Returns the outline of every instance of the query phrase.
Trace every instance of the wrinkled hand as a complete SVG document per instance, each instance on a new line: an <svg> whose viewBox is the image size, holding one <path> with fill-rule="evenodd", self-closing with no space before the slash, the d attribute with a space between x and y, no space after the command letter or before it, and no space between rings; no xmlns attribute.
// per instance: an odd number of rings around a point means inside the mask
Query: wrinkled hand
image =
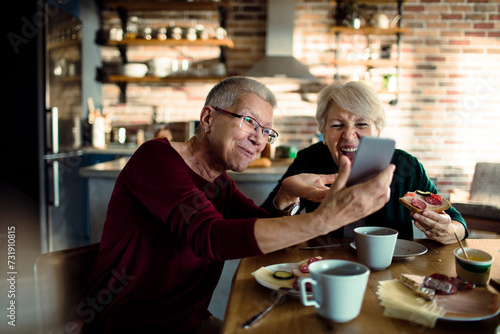
<svg viewBox="0 0 500 334"><path fill-rule="evenodd" d="M323 200L330 189L327 185L331 184L335 181L337 174L326 175L302 173L288 177L283 181L282 186L283 190L287 192L288 197L300 197L315 202L320 202Z"/></svg>
<svg viewBox="0 0 500 334"><path fill-rule="evenodd" d="M430 239L438 241L442 243L448 243L448 240L455 242L454 236L455 228L452 223L451 217L447 214L443 212L439 213L424 210L421 214L413 212L411 214L414 220L414 225L426 235Z"/></svg>
<svg viewBox="0 0 500 334"><path fill-rule="evenodd" d="M324 228L329 232L343 226L365 217L372 213L377 211L385 205L390 198L390 186L395 168L395 166L391 164L377 176L363 183L352 186L347 189L346 185L351 169L351 164L347 157L341 157L339 172L327 195L318 208L314 213L318 213L318 219L324 224Z"/></svg>

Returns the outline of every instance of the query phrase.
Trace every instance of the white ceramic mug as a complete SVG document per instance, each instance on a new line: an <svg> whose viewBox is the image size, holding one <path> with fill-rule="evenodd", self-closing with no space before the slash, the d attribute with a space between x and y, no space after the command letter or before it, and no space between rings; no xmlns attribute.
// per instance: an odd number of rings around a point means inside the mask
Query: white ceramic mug
<svg viewBox="0 0 500 334"><path fill-rule="evenodd" d="M358 261L373 270L383 270L391 265L398 234L398 231L389 228L369 226L354 228L355 242L358 260Z"/></svg>
<svg viewBox="0 0 500 334"><path fill-rule="evenodd" d="M301 278L299 282L301 297L303 305L308 306L315 306L319 315L335 322L347 322L357 317L360 312L370 272L369 268L361 264L355 262L342 260L320 260L312 263L308 266L311 277ZM312 284L312 296L308 295L306 288L307 283Z"/></svg>

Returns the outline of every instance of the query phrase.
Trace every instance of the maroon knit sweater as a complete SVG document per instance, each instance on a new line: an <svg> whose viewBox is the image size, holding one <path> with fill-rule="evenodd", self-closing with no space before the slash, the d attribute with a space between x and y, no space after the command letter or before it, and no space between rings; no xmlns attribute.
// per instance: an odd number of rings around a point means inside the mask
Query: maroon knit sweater
<svg viewBox="0 0 500 334"><path fill-rule="evenodd" d="M262 254L254 238L254 225L257 217L267 216L267 212L257 206L237 189L233 180L224 172L212 184L193 172L166 139L156 139L144 143L132 156L118 177L108 207L98 258L91 272L89 281L75 310L75 314L85 329L84 333L191 333L209 314L208 305L223 268L224 260L253 256Z"/></svg>

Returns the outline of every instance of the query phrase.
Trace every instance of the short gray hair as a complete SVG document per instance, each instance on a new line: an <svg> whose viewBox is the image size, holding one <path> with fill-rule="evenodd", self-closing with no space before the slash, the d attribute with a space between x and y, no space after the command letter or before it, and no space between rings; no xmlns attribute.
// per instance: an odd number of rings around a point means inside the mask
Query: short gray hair
<svg viewBox="0 0 500 334"><path fill-rule="evenodd" d="M236 76L234 77L230 77L223 80L213 87L207 96L205 102L205 106L220 107L218 108L227 109L232 106L240 103L240 99L243 94L251 93L258 96L271 105L274 110L277 106L276 97L267 86L253 79L241 76Z"/></svg>
<svg viewBox="0 0 500 334"><path fill-rule="evenodd" d="M386 118L383 103L374 89L367 84L360 81L352 81L345 84L338 82L332 83L321 90L318 96L316 119L318 123L319 131L324 134L328 113L328 109L333 105L362 117L371 119L375 124L376 128L381 132L385 126L385 122Z"/></svg>

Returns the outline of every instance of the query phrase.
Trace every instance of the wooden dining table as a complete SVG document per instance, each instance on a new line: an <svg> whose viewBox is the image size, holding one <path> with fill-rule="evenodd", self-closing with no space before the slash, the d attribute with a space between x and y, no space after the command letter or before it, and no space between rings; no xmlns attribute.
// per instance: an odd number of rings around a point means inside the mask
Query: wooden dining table
<svg viewBox="0 0 500 334"><path fill-rule="evenodd" d="M426 276L437 272L452 277L456 276L453 250L458 247L458 244L444 245L428 239L413 240L424 245L429 249L424 254L402 259L394 259L390 267L384 270L371 272L359 317L346 323L335 323L320 317L313 306L303 306L299 296L287 294L271 311L248 328L243 328L242 324L248 319L268 307L276 297L277 292L258 283L251 273L264 266L285 263L296 263L309 258L319 256L325 259L339 259L357 261L356 252L350 244L353 239L315 239L306 243L264 255L242 259L234 276L225 315L222 334L249 333L278 333L283 334L306 333L456 333L498 333L497 328L500 324L500 313L487 319L459 321L450 319L438 319L433 329L408 320L396 319L383 315L384 309L376 295L377 288L380 281L395 279L401 274L410 274ZM500 239L469 239L463 242L464 246L481 249L491 254L495 258L491 268L490 278L500 279ZM301 250L300 247L326 244L343 244L335 247L311 250ZM499 293L488 284L485 288L495 293Z"/></svg>

